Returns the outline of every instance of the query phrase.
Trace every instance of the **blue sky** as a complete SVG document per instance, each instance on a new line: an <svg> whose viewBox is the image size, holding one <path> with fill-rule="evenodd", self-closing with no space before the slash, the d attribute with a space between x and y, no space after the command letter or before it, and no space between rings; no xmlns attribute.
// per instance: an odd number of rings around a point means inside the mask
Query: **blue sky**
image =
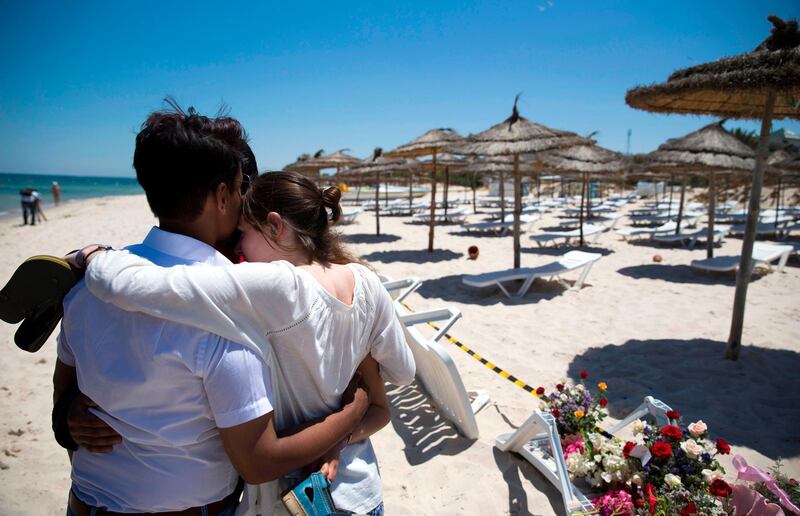
<svg viewBox="0 0 800 516"><path fill-rule="evenodd" d="M376 145L388 150L436 127L453 127L463 135L480 131L508 117L515 93L524 92L520 106L523 116L549 126L585 134L597 130L599 144L624 152L627 129L632 129L631 152L651 151L669 137L680 136L712 120L704 117L653 115L626 107L624 91L636 85L662 81L676 69L751 50L768 34L770 12L786 18L800 15L799 1L643 1L583 0L364 2L37 2L0 2L0 172L130 176L134 136L147 113L162 106L164 95L173 95L183 104L213 114L224 102L246 127L261 170L280 168L304 152L348 148L356 156L367 156ZM800 131L800 123L778 121L776 126ZM728 125L756 129L755 123L733 122Z"/></svg>

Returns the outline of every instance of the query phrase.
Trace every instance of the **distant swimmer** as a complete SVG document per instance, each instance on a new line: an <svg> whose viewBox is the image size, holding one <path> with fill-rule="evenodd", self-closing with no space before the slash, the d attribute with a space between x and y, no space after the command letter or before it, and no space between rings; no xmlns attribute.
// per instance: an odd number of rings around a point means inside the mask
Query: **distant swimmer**
<svg viewBox="0 0 800 516"><path fill-rule="evenodd" d="M55 206L56 205L57 207L60 203L61 197L61 188L58 182L57 181L53 181L52 183L51 190Z"/></svg>

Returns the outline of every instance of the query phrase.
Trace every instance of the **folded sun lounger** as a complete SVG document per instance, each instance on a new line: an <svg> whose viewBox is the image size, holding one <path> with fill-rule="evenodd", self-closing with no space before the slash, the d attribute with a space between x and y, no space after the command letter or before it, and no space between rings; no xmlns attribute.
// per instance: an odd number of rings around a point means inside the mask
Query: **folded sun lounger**
<svg viewBox="0 0 800 516"><path fill-rule="evenodd" d="M495 440L495 447L504 452L514 452L532 464L561 494L564 507L564 514L568 515L583 511L595 513L596 509L591 502L570 480L561 445L561 436L559 436L555 419L550 413L535 410L529 418L513 432L501 434ZM661 401L648 396L640 406L609 431L612 435L616 434L634 421L644 417L653 418L659 426L669 423L666 413L672 409Z"/></svg>
<svg viewBox="0 0 800 516"><path fill-rule="evenodd" d="M574 230L550 232L533 235L529 237L532 241L536 242L539 247L543 247L549 242L553 242L555 246L561 238L564 240L564 245L568 245L571 239L580 237L580 228ZM592 236L591 242L596 243L600 233L607 231L609 228L597 225L584 224L583 229L584 238Z"/></svg>
<svg viewBox="0 0 800 516"><path fill-rule="evenodd" d="M451 307L420 312L410 312L399 302L422 284L415 277L383 284L391 292L399 289L402 293L398 296L395 305L396 314L403 326L406 340L415 358L417 379L433 401L433 405L468 439L478 439L479 431L475 414L489 402L489 395L483 390L467 392L454 362L447 352L437 343L461 316L460 311ZM415 326L435 321L442 321L436 334L430 338L425 338Z"/></svg>
<svg viewBox="0 0 800 516"><path fill-rule="evenodd" d="M354 222L360 214L364 212L363 208L357 208L352 210L343 210L342 217L342 224L350 224Z"/></svg>
<svg viewBox="0 0 800 516"><path fill-rule="evenodd" d="M536 277L556 277L573 270L583 269L573 288L580 289L595 261L603 256L599 253L591 253L580 251L569 251L553 262L536 267L512 269L462 277L462 282L466 285L479 288L496 286L508 297L512 299L522 298L526 294ZM505 287L504 283L522 280L523 284L513 294Z"/></svg>
<svg viewBox="0 0 800 516"><path fill-rule="evenodd" d="M760 242L755 242L752 255L754 265L764 265L771 269L774 261L778 261L777 269L781 273L789 257L794 251L794 247L790 245L779 245ZM732 256L721 256L700 260L693 260L690 266L698 270L720 272L730 272L738 270L740 262L740 256Z"/></svg>

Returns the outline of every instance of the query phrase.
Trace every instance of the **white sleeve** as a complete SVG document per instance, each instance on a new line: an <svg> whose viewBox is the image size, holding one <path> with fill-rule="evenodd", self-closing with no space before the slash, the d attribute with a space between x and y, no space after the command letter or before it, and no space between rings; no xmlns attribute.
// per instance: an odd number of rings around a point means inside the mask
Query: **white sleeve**
<svg viewBox="0 0 800 516"><path fill-rule="evenodd" d="M57 337L57 358L63 363L71 367L75 367L75 358L70 346L69 346L64 329L62 320L60 327L60 331Z"/></svg>
<svg viewBox="0 0 800 516"><path fill-rule="evenodd" d="M248 422L272 411L273 407L273 399L269 369L254 351L242 345L220 338L214 338L215 343L210 343L206 348L199 367L202 372L204 386L212 413L219 428L227 428Z"/></svg>
<svg viewBox="0 0 800 516"><path fill-rule="evenodd" d="M162 267L127 251L108 251L92 259L85 275L86 285L94 295L125 310L139 312L195 327L259 349L265 340L264 334L269 330L282 327L303 316L310 303L299 286L292 266L286 262L262 263L245 263L228 267L198 266L184 266Z"/></svg>
<svg viewBox="0 0 800 516"><path fill-rule="evenodd" d="M407 385L413 381L416 369L413 354L406 342L402 326L396 315L392 300L389 294L375 276L374 281L369 281L375 305L375 317L373 327L370 334L370 354L380 365L381 375L385 380L397 385ZM369 275L374 275L369 271Z"/></svg>

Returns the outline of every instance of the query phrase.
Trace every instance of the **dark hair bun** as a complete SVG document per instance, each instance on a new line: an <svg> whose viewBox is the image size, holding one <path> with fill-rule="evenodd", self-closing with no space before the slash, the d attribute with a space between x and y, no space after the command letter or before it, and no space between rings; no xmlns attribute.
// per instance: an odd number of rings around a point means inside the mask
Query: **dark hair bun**
<svg viewBox="0 0 800 516"><path fill-rule="evenodd" d="M340 189L336 187L330 187L323 190L322 193L323 206L330 210L330 220L335 223L341 218L342 210L340 205L341 193Z"/></svg>

